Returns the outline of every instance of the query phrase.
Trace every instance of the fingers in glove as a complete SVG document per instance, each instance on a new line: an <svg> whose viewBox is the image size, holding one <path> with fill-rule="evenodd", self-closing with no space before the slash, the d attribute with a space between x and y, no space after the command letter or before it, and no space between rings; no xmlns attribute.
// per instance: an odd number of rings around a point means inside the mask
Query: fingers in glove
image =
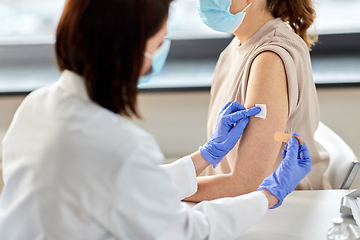
<svg viewBox="0 0 360 240"><path fill-rule="evenodd" d="M226 109L225 108L224 115L226 115L239 111L246 110L246 108L240 103L236 101L232 102Z"/></svg>
<svg viewBox="0 0 360 240"><path fill-rule="evenodd" d="M245 111L238 111L231 113L227 115L224 115L221 120L223 125L230 127L229 130L233 127L235 123L239 123L245 120L246 118L248 122L248 118L249 119L247 115L246 116Z"/></svg>
<svg viewBox="0 0 360 240"><path fill-rule="evenodd" d="M306 174L310 173L312 169L312 163L310 158L305 158L307 159L300 159L298 162L300 167L304 170Z"/></svg>
<svg viewBox="0 0 360 240"><path fill-rule="evenodd" d="M309 158L310 160L310 154L306 144L305 145L305 141L303 144L299 149L299 158Z"/></svg>
<svg viewBox="0 0 360 240"><path fill-rule="evenodd" d="M219 122L224 114L224 113L226 110L230 105L231 104L233 103L231 102L227 102L223 108L218 115L217 122Z"/></svg>
<svg viewBox="0 0 360 240"><path fill-rule="evenodd" d="M230 140L234 139L236 140L235 143L239 140L242 134L244 129L247 125L249 121L249 118L246 118L239 122L230 130L229 135L230 136L231 134L232 138L232 139L229 137L229 141Z"/></svg>
<svg viewBox="0 0 360 240"><path fill-rule="evenodd" d="M226 104L220 112L220 114L224 112L229 106L229 105L233 103L229 101L229 102L226 103Z"/></svg>
<svg viewBox="0 0 360 240"><path fill-rule="evenodd" d="M283 150L282 153L282 158L284 159L286 157L287 151L288 150Z"/></svg>
<svg viewBox="0 0 360 240"><path fill-rule="evenodd" d="M293 132L292 135L294 135L298 137L300 137L300 135L299 135L295 132Z"/></svg>
<svg viewBox="0 0 360 240"><path fill-rule="evenodd" d="M231 113L226 116L223 117L227 119L227 120L231 120L231 122L235 122L233 123L243 120L241 119L246 119L250 116L258 114L261 110L260 108L256 107L245 110L242 110Z"/></svg>
<svg viewBox="0 0 360 240"><path fill-rule="evenodd" d="M299 166L301 166L308 174L311 170L312 166L311 159L309 151L305 142L303 142L303 143L300 147L299 145L298 154L298 162ZM294 132L293 135L300 137L297 133ZM290 141L289 142L290 144Z"/></svg>
<svg viewBox="0 0 360 240"><path fill-rule="evenodd" d="M232 109L235 113L235 111L246 110L246 108L240 103L236 101L235 100L232 104Z"/></svg>
<svg viewBox="0 0 360 240"><path fill-rule="evenodd" d="M303 143L303 144L299 149L299 159L300 157L299 165L301 166L309 173L311 170L312 163L311 162L311 157L308 149L305 143Z"/></svg>
<svg viewBox="0 0 360 240"><path fill-rule="evenodd" d="M287 149L286 158L288 155L289 159L297 159L299 150L299 143L295 137L293 137L289 140Z"/></svg>
<svg viewBox="0 0 360 240"><path fill-rule="evenodd" d="M306 158L310 158L310 154L306 144L305 143L304 141L303 144L299 147L299 151L298 158L302 158L300 159ZM295 132L291 133L296 136L301 137Z"/></svg>
<svg viewBox="0 0 360 240"><path fill-rule="evenodd" d="M289 152L290 148L291 148L295 146L296 146L297 152L299 149L299 143L296 137L291 137L288 143L288 149L287 149Z"/></svg>
<svg viewBox="0 0 360 240"><path fill-rule="evenodd" d="M253 107L253 108L248 109L243 112L248 116L248 117L253 116L261 112L261 108L257 107Z"/></svg>

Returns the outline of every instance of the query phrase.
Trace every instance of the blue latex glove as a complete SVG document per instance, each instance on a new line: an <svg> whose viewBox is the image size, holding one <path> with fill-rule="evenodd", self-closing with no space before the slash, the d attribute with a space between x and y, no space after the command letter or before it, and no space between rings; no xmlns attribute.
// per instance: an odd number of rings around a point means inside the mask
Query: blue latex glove
<svg viewBox="0 0 360 240"><path fill-rule="evenodd" d="M282 151L283 161L279 166L277 170L264 180L262 184L259 186L258 190L266 189L273 195L279 199L278 203L271 208L278 208L282 203L285 197L294 190L299 183L311 170L311 164L310 155L307 147L304 141L303 145L299 147L299 143L295 137L292 137L289 142L286 146L286 150ZM294 132L293 135L300 136L295 133Z"/></svg>
<svg viewBox="0 0 360 240"><path fill-rule="evenodd" d="M238 102L228 102L222 110L218 116L217 124L213 133L210 140L203 146L199 149L201 153L205 160L212 164L214 168L215 168L227 153L233 148L240 138L242 134L244 129L248 123L250 116L258 114L261 110L260 108L256 107L247 110L247 109Z"/></svg>

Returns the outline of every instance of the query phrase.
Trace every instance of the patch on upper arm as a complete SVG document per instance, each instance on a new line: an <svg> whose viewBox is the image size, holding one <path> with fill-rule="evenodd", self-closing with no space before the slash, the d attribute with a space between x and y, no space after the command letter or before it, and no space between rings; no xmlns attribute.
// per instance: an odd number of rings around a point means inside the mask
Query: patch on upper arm
<svg viewBox="0 0 360 240"><path fill-rule="evenodd" d="M276 132L274 135L274 139L275 141L279 141L281 142L288 143L290 139L290 138L294 137L298 140L300 147L303 143L303 142L302 138L298 137L299 136L284 133L280 132Z"/></svg>
<svg viewBox="0 0 360 240"><path fill-rule="evenodd" d="M255 104L255 106L260 108L261 110L259 114L255 115L255 117L262 118L262 119L266 119L267 111L266 105L264 104Z"/></svg>

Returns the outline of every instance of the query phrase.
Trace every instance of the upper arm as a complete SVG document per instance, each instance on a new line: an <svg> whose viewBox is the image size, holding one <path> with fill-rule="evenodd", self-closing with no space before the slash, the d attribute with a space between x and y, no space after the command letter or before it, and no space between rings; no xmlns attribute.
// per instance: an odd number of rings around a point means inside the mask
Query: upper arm
<svg viewBox="0 0 360 240"><path fill-rule="evenodd" d="M234 176L240 177L242 181L248 182L249 189L244 192L256 190L257 186L261 183L264 178L271 174L277 158L282 143L273 140L274 133L278 131L285 132L288 116L288 95L286 74L284 65L281 58L277 54L267 51L258 55L253 62L251 67L245 102L245 107L250 108L255 106L255 104L266 104L267 108L267 115L266 119L251 117L249 123L242 136L236 155L236 159L233 172Z"/></svg>

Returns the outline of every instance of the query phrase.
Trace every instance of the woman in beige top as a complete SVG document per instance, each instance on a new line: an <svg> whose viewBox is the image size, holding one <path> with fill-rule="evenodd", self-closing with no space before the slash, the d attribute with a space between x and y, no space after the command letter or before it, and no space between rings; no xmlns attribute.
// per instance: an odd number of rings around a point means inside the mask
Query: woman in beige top
<svg viewBox="0 0 360 240"><path fill-rule="evenodd" d="M252 117L240 140L233 150L229 152L216 169L208 168L208 177L198 178L198 192L186 200L195 201L208 200L223 197L235 196L256 190L261 183L281 162L281 153L285 145L273 139L274 133L279 131L288 133L297 132L306 142L310 152L312 161L312 172L298 185L298 189L324 189L323 174L327 168L329 159L327 153L314 139L314 133L318 126L319 120L319 109L316 91L313 79L309 50L313 42L307 35L307 30L314 20L314 11L310 0L297 1L293 0L284 1L278 0L233 0L230 10L231 14L240 13L249 3L253 3L246 11L246 15L242 23L234 33L235 37L219 58L215 71L212 88L208 124L208 136L210 137L215 126L217 116L223 106L229 101L238 101L248 108L252 107L256 104L267 104L267 118L263 119Z"/></svg>

